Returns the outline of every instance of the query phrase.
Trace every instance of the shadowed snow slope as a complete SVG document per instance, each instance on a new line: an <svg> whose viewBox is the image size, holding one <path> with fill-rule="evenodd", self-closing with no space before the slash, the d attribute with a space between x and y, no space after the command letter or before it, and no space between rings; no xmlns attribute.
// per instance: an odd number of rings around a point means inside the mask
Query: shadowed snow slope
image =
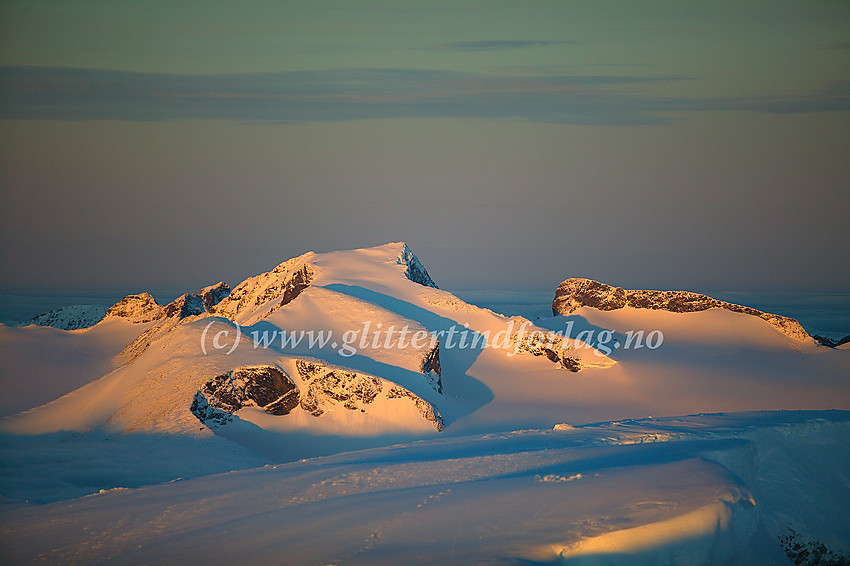
<svg viewBox="0 0 850 566"><path fill-rule="evenodd" d="M203 562L254 564L278 563L319 564L519 564L790 564L779 540L791 534L838 557L850 557L850 448L847 442L850 412L770 412L656 419L430 440L140 488L117 490L37 507L10 503L0 506L2 552L7 563L180 564Z"/></svg>

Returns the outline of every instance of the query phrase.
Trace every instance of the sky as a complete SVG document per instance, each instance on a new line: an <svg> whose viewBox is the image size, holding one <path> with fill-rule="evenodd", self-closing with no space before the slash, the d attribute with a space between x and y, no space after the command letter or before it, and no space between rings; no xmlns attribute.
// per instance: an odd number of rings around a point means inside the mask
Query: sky
<svg viewBox="0 0 850 566"><path fill-rule="evenodd" d="M843 1L606 1L288 2L3 0L0 11L0 291L195 289L222 279L232 284L309 250L320 252L406 241L444 289L553 289L566 277L588 277L628 288L752 291L850 292L850 221L850 3Z"/></svg>

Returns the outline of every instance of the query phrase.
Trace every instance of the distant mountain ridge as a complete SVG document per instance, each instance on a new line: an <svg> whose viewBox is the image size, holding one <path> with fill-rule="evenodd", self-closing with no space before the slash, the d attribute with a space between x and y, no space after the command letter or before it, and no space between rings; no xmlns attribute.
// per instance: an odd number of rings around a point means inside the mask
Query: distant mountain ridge
<svg viewBox="0 0 850 566"><path fill-rule="evenodd" d="M259 306L277 298L281 299L272 309L279 309L294 299L311 284L313 276L310 260L317 254L309 252L284 262L270 271L247 279L232 290L227 283L221 282L181 296L166 305L161 305L147 292L126 296L108 308L102 305L69 305L42 313L16 326L38 325L70 330L89 328L107 317L121 317L136 323L143 323L207 313L231 318L249 311L256 312ZM569 315L583 305L605 311L629 307L684 313L719 308L759 317L787 336L801 342L813 339L820 345L834 348L850 342L850 334L805 329L796 319L717 299L703 294L687 291L628 290L586 278L568 278L559 285L552 302L552 314ZM423 286L439 289L427 270L406 244L398 243L402 247L396 262L404 267L404 275L410 280Z"/></svg>
<svg viewBox="0 0 850 566"><path fill-rule="evenodd" d="M105 316L107 312L107 307L100 305L70 305L48 311L40 314L20 324L20 326L26 326L33 325L54 327L63 330L76 330L86 328L93 326L102 320Z"/></svg>
<svg viewBox="0 0 850 566"><path fill-rule="evenodd" d="M779 331L793 339L801 342L821 338L818 342L824 345L834 346L830 343L825 343L820 336L813 337L809 335L796 319L764 312L756 309L716 299L702 294L686 291L628 290L585 278L571 278L562 282L556 291L552 304L553 315L568 315L585 306L604 311L617 310L626 307L642 309L664 310L679 313L697 312L715 308L720 308L734 312L755 316L764 320Z"/></svg>

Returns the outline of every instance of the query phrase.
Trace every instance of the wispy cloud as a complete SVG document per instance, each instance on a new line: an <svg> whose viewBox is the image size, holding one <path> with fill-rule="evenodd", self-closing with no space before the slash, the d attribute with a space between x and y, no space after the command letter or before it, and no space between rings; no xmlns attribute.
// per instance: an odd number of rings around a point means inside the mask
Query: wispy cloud
<svg viewBox="0 0 850 566"><path fill-rule="evenodd" d="M440 49L463 51L491 51L502 50L523 49L533 47L544 47L554 45L562 45L575 43L573 41L563 40L485 40L483 41L475 41L455 42L443 44L438 47Z"/></svg>
<svg viewBox="0 0 850 566"><path fill-rule="evenodd" d="M637 85L662 84L684 80L688 77L655 77L576 75L508 76L412 69L372 69L267 73L198 75L143 73L68 68L4 67L0 69L0 116L7 119L110 120L147 120L208 119L294 122L413 117L447 117L497 119L518 119L537 122L600 125L667 124L677 112L721 110L788 113L850 110L850 82L839 83L821 91L799 95L718 99L655 98L634 92Z"/></svg>

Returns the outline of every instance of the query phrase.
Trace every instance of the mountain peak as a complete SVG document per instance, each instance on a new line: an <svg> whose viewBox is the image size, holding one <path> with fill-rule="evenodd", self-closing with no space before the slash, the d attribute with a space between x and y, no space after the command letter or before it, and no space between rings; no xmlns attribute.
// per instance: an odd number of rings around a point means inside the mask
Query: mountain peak
<svg viewBox="0 0 850 566"><path fill-rule="evenodd" d="M163 307L157 303L155 299L147 292L144 293L127 295L108 309L106 313L106 318L111 316L125 318L138 323L147 322L158 319L162 316L162 311Z"/></svg>

